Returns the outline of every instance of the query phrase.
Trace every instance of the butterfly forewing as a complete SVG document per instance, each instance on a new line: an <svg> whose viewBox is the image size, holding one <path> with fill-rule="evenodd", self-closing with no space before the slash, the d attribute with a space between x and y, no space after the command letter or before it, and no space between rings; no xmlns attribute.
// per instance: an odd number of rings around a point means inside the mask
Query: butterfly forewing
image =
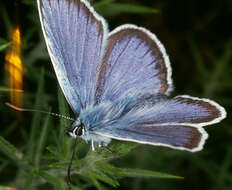
<svg viewBox="0 0 232 190"><path fill-rule="evenodd" d="M75 112L79 113L81 108L83 109L94 103L94 96L96 87L97 75L97 69L100 65L100 57L103 51L103 46L107 32L106 29L106 24L102 18L91 8L87 2L76 0L38 0L39 11L43 30L50 56L59 82L66 98Z"/></svg>
<svg viewBox="0 0 232 190"><path fill-rule="evenodd" d="M141 91L149 91L155 93L167 94L172 88L171 71L169 59L162 45L156 37L146 29L131 25L124 25L111 32L110 34L104 56L98 80L96 95L98 102L109 100L112 101L120 97L125 92L131 93Z"/></svg>
<svg viewBox="0 0 232 190"><path fill-rule="evenodd" d="M196 126L203 126L219 122L224 119L226 114L224 108L212 101L207 99L202 99L194 97L186 96L178 96L171 99L162 100L151 105L151 103L149 102L145 104L148 106L144 106L140 108L130 112L126 115L127 119L132 120L135 122L158 124L184 124ZM155 97L158 95L152 95ZM144 102L148 101L144 99Z"/></svg>

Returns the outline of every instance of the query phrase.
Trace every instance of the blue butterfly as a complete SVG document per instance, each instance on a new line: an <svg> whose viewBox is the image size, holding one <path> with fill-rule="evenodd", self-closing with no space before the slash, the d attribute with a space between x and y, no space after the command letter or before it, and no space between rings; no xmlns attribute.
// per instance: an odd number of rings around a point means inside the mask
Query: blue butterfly
<svg viewBox="0 0 232 190"><path fill-rule="evenodd" d="M217 123L226 117L225 109L212 100L183 95L172 98L167 97L173 88L169 58L163 46L154 34L144 28L128 24L120 26L109 33L106 22L103 17L96 13L87 0L37 0L42 28L50 57L58 80L62 90L70 106L76 114L77 118L68 131L69 136L75 138L79 136L87 141L91 141L93 151L98 146L106 146L113 139L169 147L174 149L192 151L192 152L201 150L208 136L203 126Z"/></svg>

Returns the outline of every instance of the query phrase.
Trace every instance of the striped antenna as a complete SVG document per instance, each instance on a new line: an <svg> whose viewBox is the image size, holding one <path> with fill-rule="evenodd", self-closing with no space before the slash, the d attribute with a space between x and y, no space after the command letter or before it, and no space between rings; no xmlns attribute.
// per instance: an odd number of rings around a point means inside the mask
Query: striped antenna
<svg viewBox="0 0 232 190"><path fill-rule="evenodd" d="M76 120L70 117L55 113L51 112L44 111L40 110L32 109L27 109L18 107L7 102L5 104L11 108L17 111L32 112L36 112L48 114L56 117L62 118L73 121Z"/></svg>

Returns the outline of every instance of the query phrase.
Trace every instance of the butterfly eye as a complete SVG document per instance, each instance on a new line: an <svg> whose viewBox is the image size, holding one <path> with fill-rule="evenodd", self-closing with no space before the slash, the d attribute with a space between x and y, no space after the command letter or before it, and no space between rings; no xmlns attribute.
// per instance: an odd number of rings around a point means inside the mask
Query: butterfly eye
<svg viewBox="0 0 232 190"><path fill-rule="evenodd" d="M75 131L75 135L78 136L82 136L83 132L83 129L84 127L82 123L81 125L79 125L77 129Z"/></svg>

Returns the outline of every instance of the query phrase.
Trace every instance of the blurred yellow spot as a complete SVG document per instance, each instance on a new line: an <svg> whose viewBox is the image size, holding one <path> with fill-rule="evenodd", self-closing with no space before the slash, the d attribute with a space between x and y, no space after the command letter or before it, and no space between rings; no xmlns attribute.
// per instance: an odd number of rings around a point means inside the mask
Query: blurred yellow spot
<svg viewBox="0 0 232 190"><path fill-rule="evenodd" d="M0 186L0 190L18 190L18 189L14 187L4 186Z"/></svg>
<svg viewBox="0 0 232 190"><path fill-rule="evenodd" d="M21 90L23 89L23 67L20 55L21 51L20 47L21 43L21 40L19 27L17 27L13 29L12 34L12 46L10 51L6 54L5 59L7 63L5 69L8 70L9 74L9 85L11 90L10 91L10 99L11 103L20 107L22 106L22 93L19 93L14 89Z"/></svg>

